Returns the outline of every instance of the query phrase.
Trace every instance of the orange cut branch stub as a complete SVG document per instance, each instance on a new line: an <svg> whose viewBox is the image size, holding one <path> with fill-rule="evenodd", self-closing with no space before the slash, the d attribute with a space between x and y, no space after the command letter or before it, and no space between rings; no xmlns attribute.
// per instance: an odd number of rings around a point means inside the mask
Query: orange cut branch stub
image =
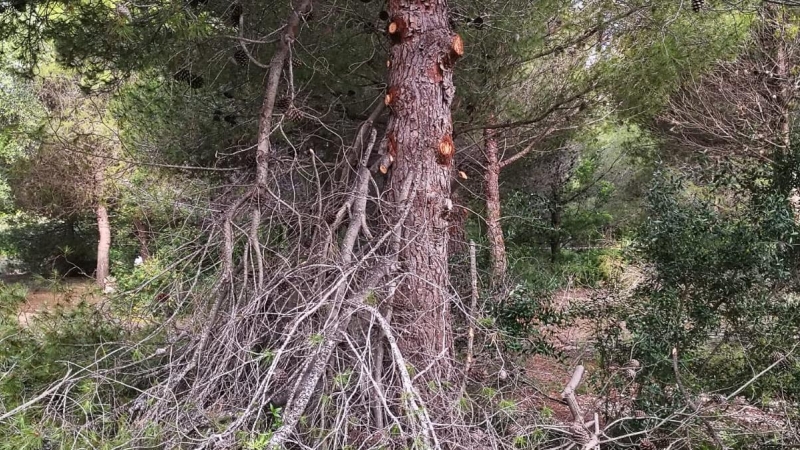
<svg viewBox="0 0 800 450"><path fill-rule="evenodd" d="M384 100L386 106L388 106L395 102L398 98L399 90L397 87L390 87L388 90Z"/></svg>
<svg viewBox="0 0 800 450"><path fill-rule="evenodd" d="M401 42L406 37L408 31L407 26L405 21L402 16L394 17L387 27L387 32L393 43L397 44Z"/></svg>
<svg viewBox="0 0 800 450"><path fill-rule="evenodd" d="M459 34L455 34L452 41L452 50L454 54L458 57L463 56L464 52L464 43Z"/></svg>
<svg viewBox="0 0 800 450"><path fill-rule="evenodd" d="M462 57L465 51L464 47L464 43L460 35L456 34L451 39L449 48L444 57L443 60L445 68L452 68L455 63L458 59Z"/></svg>
<svg viewBox="0 0 800 450"><path fill-rule="evenodd" d="M442 140L439 144L437 157L436 159L438 164L445 166L449 166L452 160L455 150L454 144L451 136L448 133Z"/></svg>
<svg viewBox="0 0 800 450"><path fill-rule="evenodd" d="M439 144L439 155L446 157L452 156L454 152L454 147L452 139L450 136L446 136Z"/></svg>

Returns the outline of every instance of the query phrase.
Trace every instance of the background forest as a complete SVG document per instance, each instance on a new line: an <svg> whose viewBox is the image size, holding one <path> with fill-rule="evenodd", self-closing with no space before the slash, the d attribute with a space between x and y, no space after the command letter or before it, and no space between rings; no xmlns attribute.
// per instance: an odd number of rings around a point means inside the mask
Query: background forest
<svg viewBox="0 0 800 450"><path fill-rule="evenodd" d="M0 0L0 449L771 449L800 447L800 129L796 120L800 95L800 4L792 0Z"/></svg>

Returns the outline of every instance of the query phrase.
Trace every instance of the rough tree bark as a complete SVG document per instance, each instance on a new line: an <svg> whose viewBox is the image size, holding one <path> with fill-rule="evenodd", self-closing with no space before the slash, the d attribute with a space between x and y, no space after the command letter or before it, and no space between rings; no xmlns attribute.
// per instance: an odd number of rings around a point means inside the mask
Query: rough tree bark
<svg viewBox="0 0 800 450"><path fill-rule="evenodd" d="M566 199L562 198L562 191L572 177L572 173L576 160L567 155L565 161L557 155L551 176L550 187L550 197L548 200L548 210L550 214L550 225L551 227L549 240L550 248L550 259L551 263L555 263L560 255L562 246L562 237L561 233L562 215Z"/></svg>
<svg viewBox="0 0 800 450"><path fill-rule="evenodd" d="M497 285L502 283L506 276L507 264L506 250L501 222L501 212L499 182L499 177L501 168L498 153L498 147L494 129L488 128L484 130L485 155L487 164L485 175L487 218L486 216L487 231L492 259L492 284Z"/></svg>
<svg viewBox="0 0 800 450"><path fill-rule="evenodd" d="M417 373L424 371L420 385L432 380L446 380L451 377L452 336L446 287L448 283L448 216L452 210L450 195L451 164L453 153L451 106L455 90L452 79L452 66L463 51L462 39L449 30L446 0L389 0L390 23L388 31L393 44L389 58L388 89L385 102L392 112L387 134L388 154L394 162L388 186L395 201L408 179L414 180L413 191L408 200L412 208L403 225L399 258L401 268L407 275L399 286L393 299L394 323L398 332L397 344ZM397 216L403 206L397 205Z"/></svg>

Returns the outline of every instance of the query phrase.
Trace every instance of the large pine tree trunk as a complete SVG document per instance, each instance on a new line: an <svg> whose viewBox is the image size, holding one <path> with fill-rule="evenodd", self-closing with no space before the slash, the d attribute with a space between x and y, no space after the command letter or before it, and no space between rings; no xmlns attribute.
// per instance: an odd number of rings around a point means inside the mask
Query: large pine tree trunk
<svg viewBox="0 0 800 450"><path fill-rule="evenodd" d="M449 31L446 0L430 0L425 3L409 0L390 0L389 9L391 20L388 30L393 43L389 63L389 84L386 100L392 114L387 134L389 154L394 161L389 183L390 190L398 206L396 218L409 202L411 211L403 223L399 258L402 270L406 274L393 299L393 320L398 332L398 346L418 372L428 368L422 381L447 380L451 375L452 337L447 289L448 281L448 216L452 209L450 194L451 161L454 151L452 135L451 103L453 99L452 65L464 50L460 40ZM398 197L408 181L413 182L413 189L407 201Z"/></svg>
<svg viewBox="0 0 800 450"><path fill-rule="evenodd" d="M111 242L111 233L108 212L106 207L103 203L99 203L96 207L96 218L99 235L99 239L97 247L96 281L99 286L105 287L106 280L110 273L109 255Z"/></svg>
<svg viewBox="0 0 800 450"><path fill-rule="evenodd" d="M507 266L507 259L501 220L501 211L499 186L500 164L498 156L498 148L493 129L486 128L484 132L485 155L487 162L485 177L486 201L487 213L486 222L492 260L492 282L496 285L502 283L506 276Z"/></svg>

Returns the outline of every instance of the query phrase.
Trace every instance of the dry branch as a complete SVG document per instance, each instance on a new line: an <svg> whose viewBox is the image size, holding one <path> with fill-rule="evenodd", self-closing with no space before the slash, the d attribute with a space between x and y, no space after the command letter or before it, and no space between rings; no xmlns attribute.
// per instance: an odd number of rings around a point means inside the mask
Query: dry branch
<svg viewBox="0 0 800 450"><path fill-rule="evenodd" d="M599 447L600 440L599 419L597 413L594 413L594 420L587 423L584 420L583 414L575 396L575 392L580 384L582 380L585 370L582 365L578 365L573 372L570 380L562 391L561 396L567 403L573 418L573 422L569 429L573 439L580 445L583 450L590 450ZM592 431L588 428L593 426Z"/></svg>
<svg viewBox="0 0 800 450"><path fill-rule="evenodd" d="M679 372L679 368L677 348L673 348L671 354L674 373L678 387L686 402L698 416L713 440L717 448L723 449L724 447L715 429L707 419L698 413L700 412L700 405L695 402L691 397L681 380Z"/></svg>

